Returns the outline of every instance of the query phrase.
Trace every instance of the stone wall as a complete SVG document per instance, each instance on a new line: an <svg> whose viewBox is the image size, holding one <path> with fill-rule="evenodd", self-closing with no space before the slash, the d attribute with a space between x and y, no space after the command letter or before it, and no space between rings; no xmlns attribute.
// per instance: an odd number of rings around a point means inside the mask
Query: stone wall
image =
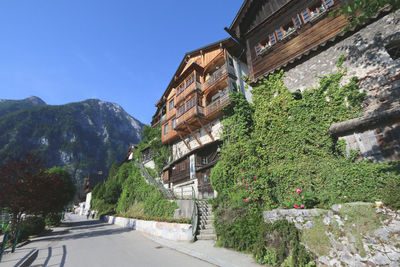
<svg viewBox="0 0 400 267"><path fill-rule="evenodd" d="M360 90L367 92L367 98L363 104L365 117L391 110L400 106L400 59L392 59L385 47L391 42L400 39L400 9L383 17L353 34L348 33L349 37L335 43L328 43L316 54L311 54L300 63L287 69L284 82L290 91L303 90L314 87L318 85L319 77L333 73L337 71L337 61L342 53L345 57L343 65L348 71L343 82L347 82L351 76L357 76L360 81ZM355 128L346 133L340 133L335 135L347 141L347 149L360 150L363 157L377 162L395 160L400 160L400 118L389 121L384 121L366 128Z"/></svg>
<svg viewBox="0 0 400 267"><path fill-rule="evenodd" d="M278 209L264 212L264 221L270 223L280 220L287 220L295 225L297 228L302 230L302 242L308 250L317 255L317 266L400 266L400 210L396 211L391 210L385 207L375 207L375 204L371 203L356 202L339 205L333 205L331 210L313 209Z"/></svg>
<svg viewBox="0 0 400 267"><path fill-rule="evenodd" d="M104 216L105 222L123 227L128 228L139 231L144 232L153 236L169 240L178 241L190 241L192 236L192 227L190 224L170 223L163 222L149 221L127 218L112 216Z"/></svg>

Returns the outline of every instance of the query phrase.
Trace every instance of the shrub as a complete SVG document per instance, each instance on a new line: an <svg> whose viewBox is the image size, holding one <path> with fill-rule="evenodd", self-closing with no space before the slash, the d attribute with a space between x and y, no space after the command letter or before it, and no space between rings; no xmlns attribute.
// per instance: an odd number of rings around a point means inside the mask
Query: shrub
<svg viewBox="0 0 400 267"><path fill-rule="evenodd" d="M45 228L45 222L43 218L44 217L37 216L33 216L35 217L28 217L24 219L21 223L19 227L20 231L20 240L24 240L29 238L29 236L36 235L37 235L43 232Z"/></svg>
<svg viewBox="0 0 400 267"><path fill-rule="evenodd" d="M61 213L51 213L47 215L46 214L45 221L45 225L48 226L59 226L61 222Z"/></svg>

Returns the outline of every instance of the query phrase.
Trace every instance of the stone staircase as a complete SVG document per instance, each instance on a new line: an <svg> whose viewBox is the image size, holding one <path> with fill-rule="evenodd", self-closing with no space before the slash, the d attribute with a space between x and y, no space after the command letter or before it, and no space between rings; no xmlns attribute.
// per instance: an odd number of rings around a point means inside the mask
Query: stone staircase
<svg viewBox="0 0 400 267"><path fill-rule="evenodd" d="M213 224L214 220L214 216L212 210L212 206L205 201L196 201L196 202L198 206L198 213L199 219L198 232L197 239L200 240L216 240L216 235L215 233Z"/></svg>

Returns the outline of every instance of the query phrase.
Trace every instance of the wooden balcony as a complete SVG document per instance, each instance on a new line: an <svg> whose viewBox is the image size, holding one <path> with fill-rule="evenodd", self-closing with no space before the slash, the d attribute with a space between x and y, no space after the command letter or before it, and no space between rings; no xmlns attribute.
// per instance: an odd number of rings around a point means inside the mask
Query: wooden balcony
<svg viewBox="0 0 400 267"><path fill-rule="evenodd" d="M228 74L228 69L226 65L226 64L212 74L208 80L204 82L203 87L203 91L205 91L209 88L216 84L220 81L226 78Z"/></svg>
<svg viewBox="0 0 400 267"><path fill-rule="evenodd" d="M185 90L178 95L176 96L175 105L177 105L183 101L193 92L197 90L201 91L202 87L200 82L194 81L189 87L185 88Z"/></svg>
<svg viewBox="0 0 400 267"><path fill-rule="evenodd" d="M176 125L176 131L185 127L185 122L190 123L190 121L196 117L204 117L204 114L203 107L196 105L184 113L179 117L178 118Z"/></svg>
<svg viewBox="0 0 400 267"><path fill-rule="evenodd" d="M222 110L223 107L227 105L231 102L230 99L229 92L218 99L207 106L206 106L205 110L205 114L207 118L211 117L216 114L218 114L218 112Z"/></svg>

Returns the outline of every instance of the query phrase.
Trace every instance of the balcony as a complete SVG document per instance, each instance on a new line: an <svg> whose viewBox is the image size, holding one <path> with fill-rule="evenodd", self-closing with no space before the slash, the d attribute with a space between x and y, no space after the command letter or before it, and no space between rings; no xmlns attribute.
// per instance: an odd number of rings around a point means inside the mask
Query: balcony
<svg viewBox="0 0 400 267"><path fill-rule="evenodd" d="M205 111L206 109L205 113L206 117L209 117L213 115L222 109L222 108L230 103L230 98L229 93L227 93L212 103L207 106L206 105Z"/></svg>
<svg viewBox="0 0 400 267"><path fill-rule="evenodd" d="M186 122L195 117L200 116L204 116L203 109L203 107L196 105L184 113L179 117L178 118L176 125L176 129L181 128L184 124Z"/></svg>
<svg viewBox="0 0 400 267"><path fill-rule="evenodd" d="M197 90L201 91L202 86L200 85L202 84L196 81L194 82L186 88L185 89L183 92L176 96L176 105L180 103L184 100L185 100L187 96L191 94L193 92Z"/></svg>
<svg viewBox="0 0 400 267"><path fill-rule="evenodd" d="M204 82L203 87L203 91L207 90L210 87L214 85L224 77L228 74L228 69L226 65L226 64L224 65L212 74L208 80Z"/></svg>

